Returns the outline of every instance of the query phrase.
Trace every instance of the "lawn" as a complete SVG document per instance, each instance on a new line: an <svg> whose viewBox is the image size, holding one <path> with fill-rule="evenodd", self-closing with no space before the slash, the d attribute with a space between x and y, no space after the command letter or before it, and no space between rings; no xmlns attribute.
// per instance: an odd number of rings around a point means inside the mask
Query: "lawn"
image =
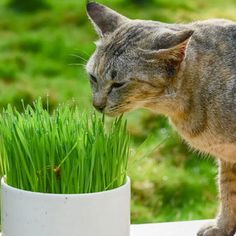
<svg viewBox="0 0 236 236"><path fill-rule="evenodd" d="M84 66L95 47L94 42L97 37L86 15L85 8L86 0L47 0L47 6L36 10L11 7L7 0L2 0L0 4L1 19L0 24L0 108L10 103L22 109L22 98L26 103L30 103L39 96L48 98L51 109L63 102L77 104L82 109L92 109L91 102L91 93ZM197 155L187 147L173 129L169 126L167 118L154 115L146 111L140 110L126 115L128 122L128 128L131 135L134 152L137 148L146 138L151 136L145 144L141 146L136 157L130 160L129 173L132 179L132 223L148 222L186 220L208 218L214 217L217 209L217 192L215 183L216 173L216 166L212 159ZM140 0L99 0L105 4L132 18L150 19L168 22L186 22L203 19L220 17L236 20L236 3L232 0L225 1L221 0L198 1L190 0L152 0L148 1Z"/></svg>

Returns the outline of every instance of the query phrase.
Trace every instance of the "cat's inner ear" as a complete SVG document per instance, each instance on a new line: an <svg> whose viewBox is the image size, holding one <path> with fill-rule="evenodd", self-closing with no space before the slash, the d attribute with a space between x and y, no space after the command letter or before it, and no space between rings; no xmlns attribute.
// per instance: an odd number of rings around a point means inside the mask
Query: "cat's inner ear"
<svg viewBox="0 0 236 236"><path fill-rule="evenodd" d="M113 32L123 23L128 20L127 18L123 16L111 9L103 5L93 2L91 2L87 4L87 13L89 17L94 25L96 30L101 37L105 36L105 35Z"/></svg>
<svg viewBox="0 0 236 236"><path fill-rule="evenodd" d="M194 32L193 30L185 30L171 35L169 39L168 39L171 46L168 48L158 50L154 52L152 52L153 59L155 59L159 62L164 63L165 67L167 68L168 72L169 73L174 75L178 70L185 57L188 44L191 37Z"/></svg>

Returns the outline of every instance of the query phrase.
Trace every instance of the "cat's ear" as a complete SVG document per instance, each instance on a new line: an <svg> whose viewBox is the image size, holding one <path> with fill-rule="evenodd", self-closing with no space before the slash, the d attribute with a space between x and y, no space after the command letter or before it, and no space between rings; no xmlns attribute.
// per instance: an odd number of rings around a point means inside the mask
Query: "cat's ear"
<svg viewBox="0 0 236 236"><path fill-rule="evenodd" d="M157 60L159 62L164 63L165 66L169 73L174 75L178 70L185 57L188 44L191 37L194 32L193 30L185 30L174 34L170 37L171 43L173 46L170 47L165 49L161 49L152 54Z"/></svg>
<svg viewBox="0 0 236 236"><path fill-rule="evenodd" d="M87 5L87 13L89 17L94 25L96 30L100 36L101 37L105 36L105 35L113 32L123 23L128 20L127 18L123 16L111 9L103 5L93 2L89 2Z"/></svg>

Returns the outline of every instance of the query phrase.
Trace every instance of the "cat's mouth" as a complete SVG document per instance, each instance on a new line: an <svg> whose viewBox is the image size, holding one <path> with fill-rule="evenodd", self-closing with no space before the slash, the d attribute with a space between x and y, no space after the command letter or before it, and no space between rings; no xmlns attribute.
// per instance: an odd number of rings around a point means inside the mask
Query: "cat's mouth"
<svg viewBox="0 0 236 236"><path fill-rule="evenodd" d="M99 112L104 114L108 116L115 117L121 115L119 114L123 114L121 113L123 112L118 109L106 107L99 107L94 105L94 108Z"/></svg>
<svg viewBox="0 0 236 236"><path fill-rule="evenodd" d="M108 116L114 117L122 115L122 114L131 110L132 109L127 106L118 105L116 106L110 107L106 107L104 108L103 113Z"/></svg>
<svg viewBox="0 0 236 236"><path fill-rule="evenodd" d="M126 112L128 112L135 109L134 105L133 107L130 102L125 102L127 103L119 104L108 104L101 106L100 104L99 106L94 103L93 104L94 107L97 111L102 113L108 116L113 117L119 116Z"/></svg>

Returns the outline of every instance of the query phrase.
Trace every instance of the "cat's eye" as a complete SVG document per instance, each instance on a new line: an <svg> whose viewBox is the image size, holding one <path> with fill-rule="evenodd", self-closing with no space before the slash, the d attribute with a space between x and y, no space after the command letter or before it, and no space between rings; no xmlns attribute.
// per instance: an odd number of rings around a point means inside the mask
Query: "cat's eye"
<svg viewBox="0 0 236 236"><path fill-rule="evenodd" d="M110 86L113 88L118 88L122 87L125 83L125 82L116 83L118 82L114 83Z"/></svg>
<svg viewBox="0 0 236 236"><path fill-rule="evenodd" d="M97 83L97 78L91 74L88 76L90 76L90 80L95 83Z"/></svg>
<svg viewBox="0 0 236 236"><path fill-rule="evenodd" d="M109 93L112 93L110 92L114 89L118 89L125 85L125 82L118 82L120 83L116 82L111 85Z"/></svg>

